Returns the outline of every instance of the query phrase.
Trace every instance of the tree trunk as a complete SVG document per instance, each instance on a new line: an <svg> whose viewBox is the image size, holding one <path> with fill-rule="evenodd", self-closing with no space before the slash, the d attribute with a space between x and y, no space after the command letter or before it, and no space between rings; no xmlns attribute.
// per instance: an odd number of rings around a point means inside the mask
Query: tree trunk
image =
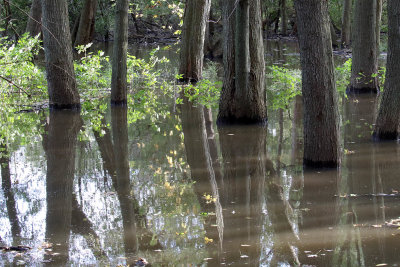
<svg viewBox="0 0 400 267"><path fill-rule="evenodd" d="M116 5L115 23L114 32L114 44L113 49L112 70L111 95L111 103L115 105L127 105L127 58L128 36L128 18L129 0L117 0Z"/></svg>
<svg viewBox="0 0 400 267"><path fill-rule="evenodd" d="M283 35L287 35L287 13L286 0L281 0L281 34Z"/></svg>
<svg viewBox="0 0 400 267"><path fill-rule="evenodd" d="M32 3L28 19L26 30L32 37L37 36L41 31L41 21L42 13L41 0L33 0Z"/></svg>
<svg viewBox="0 0 400 267"><path fill-rule="evenodd" d="M79 45L84 45L89 43L92 42L94 34L95 22L95 18L97 7L97 0L86 0L85 2L79 18L79 24L76 35L73 42L75 47Z"/></svg>
<svg viewBox="0 0 400 267"><path fill-rule="evenodd" d="M386 139L393 140L397 139L398 133L398 128L400 121L400 67L399 63L400 59L400 34L399 30L400 26L400 2L397 0L388 0L388 45L387 68L385 84L378 115L376 121L374 131L374 138L383 140Z"/></svg>
<svg viewBox="0 0 400 267"><path fill-rule="evenodd" d="M332 53L332 49L330 33L330 21L328 13L328 0L297 0L295 3L299 36L300 54L302 70L302 89L304 108L304 151L303 162L305 167L337 167L340 163L339 129L337 101Z"/></svg>
<svg viewBox="0 0 400 267"><path fill-rule="evenodd" d="M266 110L264 80L264 52L262 35L261 6L259 0L252 1L244 0L239 0L235 10L235 1L223 1L223 14L224 28L223 32L224 58L224 82L220 100L220 105L218 117L218 123L227 124L239 123L240 124L265 123L267 117Z"/></svg>
<svg viewBox="0 0 400 267"><path fill-rule="evenodd" d="M188 0L186 2L184 20L184 26L182 34L182 43L180 55L180 64L179 73L182 74L182 81L187 82L196 82L202 77L202 73L204 54L204 48L205 32L210 10L211 0Z"/></svg>
<svg viewBox="0 0 400 267"><path fill-rule="evenodd" d="M343 47L347 47L350 45L351 31L351 20L352 0L344 0L343 3L343 7L341 36L341 46Z"/></svg>
<svg viewBox="0 0 400 267"><path fill-rule="evenodd" d="M383 0L375 0L377 1L376 18L376 27L375 31L376 35L376 46L377 54L376 58L377 62L380 54L380 32L382 16ZM378 67L378 61L376 64L377 64Z"/></svg>
<svg viewBox="0 0 400 267"><path fill-rule="evenodd" d="M66 108L80 108L80 99L76 84L74 69L68 14L68 9L67 2L62 0L42 0L42 20L44 28L43 35L44 46L46 61L47 78L50 107L63 109Z"/></svg>
<svg viewBox="0 0 400 267"><path fill-rule="evenodd" d="M377 75L377 54L376 31L376 26L377 4L376 0L371 1L359 0L355 1L353 34L352 39L353 54L352 71L350 85L348 89L348 93L377 93L379 88L376 73Z"/></svg>

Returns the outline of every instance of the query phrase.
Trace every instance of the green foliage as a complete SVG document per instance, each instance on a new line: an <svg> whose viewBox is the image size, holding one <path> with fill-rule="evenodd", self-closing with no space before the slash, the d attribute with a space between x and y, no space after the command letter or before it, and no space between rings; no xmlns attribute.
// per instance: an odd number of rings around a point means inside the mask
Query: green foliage
<svg viewBox="0 0 400 267"><path fill-rule="evenodd" d="M293 70L274 65L270 67L271 73L266 77L270 79L271 83L268 87L267 93L268 99L274 110L279 109L288 109L290 103L295 96L301 94L301 70Z"/></svg>
<svg viewBox="0 0 400 267"><path fill-rule="evenodd" d="M338 91L340 95L347 97L346 92L347 86L349 85L350 81L351 73L352 59L350 58L343 64L336 67L335 72L336 83L337 91Z"/></svg>
<svg viewBox="0 0 400 267"><path fill-rule="evenodd" d="M33 112L26 113L25 110L34 110L41 105L44 99L48 99L47 92L47 88L44 71L33 63L33 58L38 54L40 46L38 38L30 38L25 34L17 43L13 43L4 39L0 39L0 97L2 105L0 107L0 142L5 143L11 146L16 146L32 142L33 136L38 133L37 125L39 125L44 114Z"/></svg>

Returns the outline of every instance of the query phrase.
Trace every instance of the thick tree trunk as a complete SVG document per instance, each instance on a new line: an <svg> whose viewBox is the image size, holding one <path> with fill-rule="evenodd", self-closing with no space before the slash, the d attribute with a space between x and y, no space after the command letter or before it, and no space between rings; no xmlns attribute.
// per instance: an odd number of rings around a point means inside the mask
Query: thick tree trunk
<svg viewBox="0 0 400 267"><path fill-rule="evenodd" d="M117 0L116 5L114 36L113 56L112 63L112 71L111 94L111 103L115 105L127 105L127 58L128 36L128 18L129 0Z"/></svg>
<svg viewBox="0 0 400 267"><path fill-rule="evenodd" d="M347 47L350 45L351 35L351 22L352 0L343 0L343 7L341 36L341 46L343 47Z"/></svg>
<svg viewBox="0 0 400 267"><path fill-rule="evenodd" d="M85 2L79 18L79 23L76 34L73 41L75 47L79 45L84 45L89 43L93 40L95 24L95 18L97 7L97 0L86 0Z"/></svg>
<svg viewBox="0 0 400 267"><path fill-rule="evenodd" d="M267 118L266 110L264 80L264 52L262 35L261 6L259 0L251 1L239 0L235 10L235 1L223 1L223 10L224 30L223 35L224 43L224 83L221 95L219 112L218 117L218 123L226 124L241 123L239 124L265 123Z"/></svg>
<svg viewBox="0 0 400 267"><path fill-rule="evenodd" d="M377 75L377 59L376 26L377 4L376 0L371 1L359 0L355 0L353 34L352 38L353 56L351 80L348 90L349 93L377 93L379 88L376 73Z"/></svg>
<svg viewBox="0 0 400 267"><path fill-rule="evenodd" d="M33 0L32 3L28 19L26 30L32 37L37 36L41 31L41 21L42 13L41 0Z"/></svg>
<svg viewBox="0 0 400 267"><path fill-rule="evenodd" d="M73 64L73 60L68 13L68 9L67 2L62 0L42 0L42 13L44 47L46 59L46 64L49 100L51 108L80 108L80 97L77 89Z"/></svg>
<svg viewBox="0 0 400 267"><path fill-rule="evenodd" d="M179 73L182 74L182 81L187 82L195 82L202 78L202 73L204 54L204 49L205 33L211 5L211 0L188 0L186 2L184 20L184 26L182 34L182 44L180 54L180 64Z"/></svg>
<svg viewBox="0 0 400 267"><path fill-rule="evenodd" d="M340 155L338 114L336 90L335 86L330 29L330 20L328 14L328 0L298 0L294 2L296 7L302 72L302 89L304 108L304 151L303 162L305 167L335 167L339 165L340 161Z"/></svg>
<svg viewBox="0 0 400 267"><path fill-rule="evenodd" d="M376 121L374 131L374 137L377 139L389 139L393 140L397 139L398 133L398 128L400 121L400 63L399 65L400 57L400 34L399 30L400 26L400 2L397 0L388 0L388 45L387 68L385 84L378 115Z"/></svg>
<svg viewBox="0 0 400 267"><path fill-rule="evenodd" d="M43 144L47 160L46 193L47 212L46 213L46 241L55 244L61 244L54 247L54 252L58 254L57 256L51 256L52 264L59 266L67 264L69 255L69 239L71 227L72 209L72 200L75 165L75 161L76 139L82 123L79 113L75 111L53 110L50 113L49 123L45 134L43 138Z"/></svg>

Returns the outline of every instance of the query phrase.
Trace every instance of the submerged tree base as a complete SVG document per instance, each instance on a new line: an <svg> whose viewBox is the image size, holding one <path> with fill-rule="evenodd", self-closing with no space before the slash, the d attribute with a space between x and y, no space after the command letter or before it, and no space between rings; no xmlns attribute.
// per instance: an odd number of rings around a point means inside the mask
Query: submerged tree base
<svg viewBox="0 0 400 267"><path fill-rule="evenodd" d="M313 169L332 168L336 168L341 164L337 161L315 161L307 159L303 159L303 168L306 169Z"/></svg>
<svg viewBox="0 0 400 267"><path fill-rule="evenodd" d="M352 86L348 86L346 90L346 94L350 94L348 95L355 94L376 94L380 92L380 91L379 87L369 88L371 87L363 87L357 88Z"/></svg>
<svg viewBox="0 0 400 267"><path fill-rule="evenodd" d="M218 126L240 125L257 125L266 126L268 123L268 119L266 118L246 118L226 117L218 117L217 122L216 122Z"/></svg>
<svg viewBox="0 0 400 267"><path fill-rule="evenodd" d="M54 104L49 104L49 109L52 110L79 110L81 109L81 105L80 103L72 104L56 104L52 103Z"/></svg>
<svg viewBox="0 0 400 267"><path fill-rule="evenodd" d="M375 130L372 136L373 141L377 142L381 141L385 141L396 140L398 139L398 133L397 131L391 132L375 132Z"/></svg>

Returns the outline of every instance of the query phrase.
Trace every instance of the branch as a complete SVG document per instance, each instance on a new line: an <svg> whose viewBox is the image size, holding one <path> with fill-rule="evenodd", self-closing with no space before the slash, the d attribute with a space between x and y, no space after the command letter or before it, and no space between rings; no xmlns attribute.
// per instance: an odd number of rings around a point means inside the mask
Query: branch
<svg viewBox="0 0 400 267"><path fill-rule="evenodd" d="M25 90L21 87L17 85L12 81L7 78L4 77L0 75L0 79L2 79L9 83L10 84L14 86L26 94L28 98L31 98L31 94L30 94Z"/></svg>

